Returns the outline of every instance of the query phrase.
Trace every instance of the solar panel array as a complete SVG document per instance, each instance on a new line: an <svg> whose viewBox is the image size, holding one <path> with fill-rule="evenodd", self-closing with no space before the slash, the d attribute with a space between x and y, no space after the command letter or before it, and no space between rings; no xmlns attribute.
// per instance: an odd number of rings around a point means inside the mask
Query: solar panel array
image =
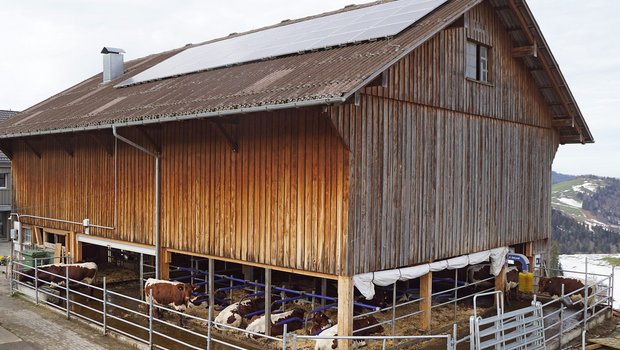
<svg viewBox="0 0 620 350"><path fill-rule="evenodd" d="M114 87L120 87L237 64L329 47L393 36L405 29L448 0L400 0L330 15L272 28L197 46L183 51L168 59L120 83Z"/></svg>

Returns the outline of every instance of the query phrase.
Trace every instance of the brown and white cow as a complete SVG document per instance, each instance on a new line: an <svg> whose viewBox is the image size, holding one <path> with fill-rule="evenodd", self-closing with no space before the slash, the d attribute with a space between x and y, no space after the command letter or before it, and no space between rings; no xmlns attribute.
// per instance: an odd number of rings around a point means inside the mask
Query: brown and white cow
<svg viewBox="0 0 620 350"><path fill-rule="evenodd" d="M168 306L177 311L185 311L192 300L192 292L198 288L190 284L174 281L161 280L150 278L145 282L144 290L145 300L149 300L149 297L152 291L153 302L159 305ZM158 308L154 308L154 316L158 318L160 317L159 310ZM179 325L182 326L183 322L182 316L179 313Z"/></svg>
<svg viewBox="0 0 620 350"><path fill-rule="evenodd" d="M557 277L553 277L549 278L541 277L539 281L538 289L538 293L547 293L551 296L558 296L562 295L562 284L564 284L564 295L570 294L579 290L579 292L574 294L570 297L575 301L573 296L581 296L581 300L585 295L584 281L575 278ZM588 287L588 295L590 296L594 294L592 287Z"/></svg>
<svg viewBox="0 0 620 350"><path fill-rule="evenodd" d="M93 262L85 262L87 263L65 264L56 264L42 265L37 267L37 279L49 283L50 287L54 288L58 286L63 286L66 281L66 277L67 271L69 279L91 285L96 277L97 269L97 264ZM19 282L28 282L33 283L35 275L35 269L30 269L22 272L19 277Z"/></svg>
<svg viewBox="0 0 620 350"><path fill-rule="evenodd" d="M305 312L305 310L301 308L294 308L294 309L280 313L271 315L271 336L276 336L283 335L285 322L287 325L287 331L290 332L303 328ZM266 324L266 318L264 314L253 321L247 326L246 330L257 333L265 334ZM252 334L246 333L247 337L255 337Z"/></svg>
<svg viewBox="0 0 620 350"><path fill-rule="evenodd" d="M231 330L228 328L217 326L220 324L226 325L238 328L240 328L245 317L249 314L264 308L264 298L259 297L257 298L249 298L232 304L223 309L214 319L216 328L222 330Z"/></svg>
<svg viewBox="0 0 620 350"><path fill-rule="evenodd" d="M381 326L376 318L372 316L367 316L353 320L353 331L363 329L365 330L353 333L357 336L367 336L375 334L379 334L384 332L384 328ZM315 341L315 350L331 350L337 348L337 340L333 339L320 339ZM338 326L336 325L326 329L319 334L321 336L337 336L337 332ZM366 341L360 340L362 341L353 341L353 348L358 348L366 345Z"/></svg>
<svg viewBox="0 0 620 350"><path fill-rule="evenodd" d="M311 323L311 327L307 334L312 335L316 335L320 333L324 330L332 326L333 322L328 316L321 312L317 312L312 316Z"/></svg>

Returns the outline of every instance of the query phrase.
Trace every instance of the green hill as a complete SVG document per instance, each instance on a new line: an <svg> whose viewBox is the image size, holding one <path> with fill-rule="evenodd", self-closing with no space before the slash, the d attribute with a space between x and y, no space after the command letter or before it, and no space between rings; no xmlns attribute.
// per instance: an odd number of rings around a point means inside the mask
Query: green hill
<svg viewBox="0 0 620 350"><path fill-rule="evenodd" d="M559 246L560 253L615 253L620 252L620 180L590 175L580 176L565 176L555 173L554 178L565 179L554 184L552 188L552 240L556 241Z"/></svg>

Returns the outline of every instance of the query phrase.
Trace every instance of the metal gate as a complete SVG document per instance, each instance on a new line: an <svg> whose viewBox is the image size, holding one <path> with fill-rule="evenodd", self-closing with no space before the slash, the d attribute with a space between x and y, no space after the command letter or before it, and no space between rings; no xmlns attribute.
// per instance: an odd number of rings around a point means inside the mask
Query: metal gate
<svg viewBox="0 0 620 350"><path fill-rule="evenodd" d="M546 349L545 343L543 313L542 304L534 300L531 306L521 309L506 313L503 312L503 298L500 297L501 303L498 303L498 311L497 315L491 317L485 318L475 315L470 317L470 349L475 350L492 349L523 350Z"/></svg>
<svg viewBox="0 0 620 350"><path fill-rule="evenodd" d="M479 316L475 317L470 317L471 341L471 350L496 349L517 349L522 350L545 349L544 326L543 320L542 303L534 301L529 307L506 313L501 313L497 315L483 319Z"/></svg>

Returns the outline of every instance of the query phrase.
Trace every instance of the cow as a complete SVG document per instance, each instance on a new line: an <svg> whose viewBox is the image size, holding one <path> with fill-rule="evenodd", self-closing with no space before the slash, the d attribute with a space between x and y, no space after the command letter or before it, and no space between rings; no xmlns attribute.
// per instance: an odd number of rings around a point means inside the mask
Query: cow
<svg viewBox="0 0 620 350"><path fill-rule="evenodd" d="M68 276L70 280L77 281L88 285L92 284L96 276L97 270L97 264L93 262L84 262L86 263L66 264L59 263L57 264L42 265L37 267L37 279L49 283L50 287L54 288L65 285L66 280L66 274L68 270ZM22 272L19 276L19 281L32 283L35 276L35 269L29 269Z"/></svg>
<svg viewBox="0 0 620 350"><path fill-rule="evenodd" d="M392 304L393 298L392 292L389 292L384 289L380 288L376 288L375 293L372 299L367 299L363 296L359 296L357 299L358 302L363 304L372 306L377 307L383 309ZM361 313L362 311L361 307L355 305L355 311ZM382 311L386 313L386 310Z"/></svg>
<svg viewBox="0 0 620 350"><path fill-rule="evenodd" d="M361 336L366 336L383 333L384 329L375 317L371 316L366 316L353 320L353 325L354 335ZM331 350L337 348L337 339L319 339L315 341L315 350ZM319 333L319 336L337 336L337 324L336 324ZM362 340L353 340L353 348L357 348L365 346L366 342ZM357 332L354 331L364 329Z"/></svg>
<svg viewBox="0 0 620 350"><path fill-rule="evenodd" d="M305 310L301 308L294 308L294 309L280 313L271 315L271 336L276 336L283 335L284 331L284 324L287 323L287 331L290 332L303 328L305 312ZM266 327L266 319L265 315L263 315L253 321L247 326L246 330L251 332L264 334ZM246 336L251 337L255 337L255 335L246 332Z"/></svg>
<svg viewBox="0 0 620 350"><path fill-rule="evenodd" d="M243 319L249 314L261 310L264 306L264 298L249 298L232 304L223 309L214 320L216 329L227 330L228 328L217 326L220 324L228 325L233 327L240 328L243 322Z"/></svg>
<svg viewBox="0 0 620 350"><path fill-rule="evenodd" d="M308 333L310 335L316 335L320 333L324 330L332 326L334 322L322 312L317 312L312 316L311 323L311 327Z"/></svg>
<svg viewBox="0 0 620 350"><path fill-rule="evenodd" d="M581 296L582 300L585 296L584 281L574 278L556 277L546 278L541 276L538 286L538 293L546 293L553 297L562 295L562 284L564 284L564 295L574 293L571 298L574 303L576 296ZM591 296L594 292L592 287L588 287L588 295ZM573 292L580 291L577 293Z"/></svg>
<svg viewBox="0 0 620 350"><path fill-rule="evenodd" d="M184 311L188 308L188 304L193 301L192 295L193 291L199 288L187 283L150 278L145 282L144 290L145 300L149 300L149 296L152 294L153 301L155 304L168 306L177 311ZM154 316L160 318L159 308L154 308ZM179 314L179 325L183 327L183 320L182 315Z"/></svg>

